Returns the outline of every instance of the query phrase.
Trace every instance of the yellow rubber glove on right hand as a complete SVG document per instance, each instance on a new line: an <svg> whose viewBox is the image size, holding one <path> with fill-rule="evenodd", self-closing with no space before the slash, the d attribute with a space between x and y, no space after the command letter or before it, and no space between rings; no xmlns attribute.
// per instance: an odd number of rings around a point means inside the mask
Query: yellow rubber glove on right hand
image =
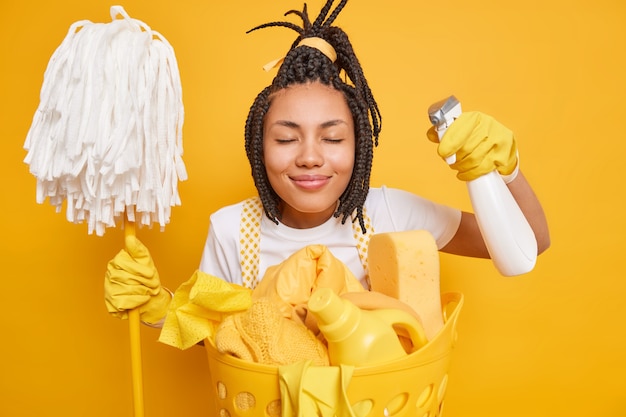
<svg viewBox="0 0 626 417"><path fill-rule="evenodd" d="M171 297L170 293L161 287L159 275L148 250L135 236L127 236L126 241L126 249L121 250L108 264L104 282L105 296L105 304L109 313L114 316L123 319L128 317L128 310L139 308L141 320L146 323L157 323L166 316Z"/></svg>
<svg viewBox="0 0 626 417"><path fill-rule="evenodd" d="M480 112L463 112L449 127L439 142L439 138L434 127L430 128L427 133L428 140L439 144L438 153L444 159L456 153L456 162L449 166L457 171L457 178L464 181L471 181L496 169L504 177L508 176L515 172L518 165L517 145L512 131L490 116Z"/></svg>

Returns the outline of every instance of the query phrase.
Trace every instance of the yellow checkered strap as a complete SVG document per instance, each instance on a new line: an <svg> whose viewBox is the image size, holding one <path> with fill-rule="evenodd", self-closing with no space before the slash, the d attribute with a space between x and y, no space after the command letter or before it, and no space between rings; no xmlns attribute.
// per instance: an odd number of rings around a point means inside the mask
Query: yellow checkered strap
<svg viewBox="0 0 626 417"><path fill-rule="evenodd" d="M260 224L263 213L263 207L260 198L255 197L244 200L240 223L240 261L243 287L254 289L258 283L258 273L260 242Z"/></svg>
<svg viewBox="0 0 626 417"><path fill-rule="evenodd" d="M259 258L260 246L260 226L263 213L263 207L259 197L253 197L244 201L241 215L240 226L240 260L243 285L248 288L254 289L259 281L258 273L260 257ZM370 218L367 215L364 208L363 215L367 233L363 234L358 221L352 221L353 233L361 263L366 273L368 272L367 255L367 251L371 235L374 233Z"/></svg>
<svg viewBox="0 0 626 417"><path fill-rule="evenodd" d="M363 218L366 230L367 232L363 233L358 220L353 219L352 224L353 234L361 262L362 265L367 277L367 281L368 289L370 286L368 264L368 249L371 236L374 232L371 220L367 214L364 206L363 211Z"/></svg>

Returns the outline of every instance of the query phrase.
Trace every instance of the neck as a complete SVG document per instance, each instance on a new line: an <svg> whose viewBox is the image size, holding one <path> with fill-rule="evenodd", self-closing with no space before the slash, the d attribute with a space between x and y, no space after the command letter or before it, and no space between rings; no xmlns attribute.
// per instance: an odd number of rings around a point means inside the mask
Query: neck
<svg viewBox="0 0 626 417"><path fill-rule="evenodd" d="M332 217L336 209L336 206L332 206L321 212L312 213L300 212L288 206L281 204L280 208L281 214L280 222L289 227L297 229L306 229L319 226Z"/></svg>

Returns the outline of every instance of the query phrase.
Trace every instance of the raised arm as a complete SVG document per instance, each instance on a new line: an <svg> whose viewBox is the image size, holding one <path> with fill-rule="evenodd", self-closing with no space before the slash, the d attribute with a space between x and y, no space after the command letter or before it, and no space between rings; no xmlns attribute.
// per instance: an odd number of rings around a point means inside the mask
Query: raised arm
<svg viewBox="0 0 626 417"><path fill-rule="evenodd" d="M550 240L547 222L542 206L532 188L519 168L519 160L517 146L513 133L492 117L479 112L462 113L459 118L451 124L439 144L438 153L444 160L454 154L457 161L449 166L457 172L457 178L464 181L470 181L496 170L503 177L513 197L533 230L537 243L538 254L544 252L550 245ZM458 231L453 238L441 251L466 256L488 258L489 254L473 214L464 212ZM432 127L426 134L431 141L438 142L440 138Z"/></svg>

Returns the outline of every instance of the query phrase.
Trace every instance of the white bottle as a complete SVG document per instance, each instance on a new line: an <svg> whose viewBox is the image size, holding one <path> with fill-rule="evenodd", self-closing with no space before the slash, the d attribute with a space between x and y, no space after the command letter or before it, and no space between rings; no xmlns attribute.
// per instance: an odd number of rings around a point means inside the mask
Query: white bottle
<svg viewBox="0 0 626 417"><path fill-rule="evenodd" d="M498 172L494 171L466 183L472 206L482 235L493 262L500 273L505 276L513 276L523 274L532 270L536 262L537 252L537 242L533 231L521 210ZM460 103L453 95L446 99L431 105L428 111L431 123L435 126L440 140L450 125L462 112ZM445 160L449 164L455 163L455 154Z"/></svg>

